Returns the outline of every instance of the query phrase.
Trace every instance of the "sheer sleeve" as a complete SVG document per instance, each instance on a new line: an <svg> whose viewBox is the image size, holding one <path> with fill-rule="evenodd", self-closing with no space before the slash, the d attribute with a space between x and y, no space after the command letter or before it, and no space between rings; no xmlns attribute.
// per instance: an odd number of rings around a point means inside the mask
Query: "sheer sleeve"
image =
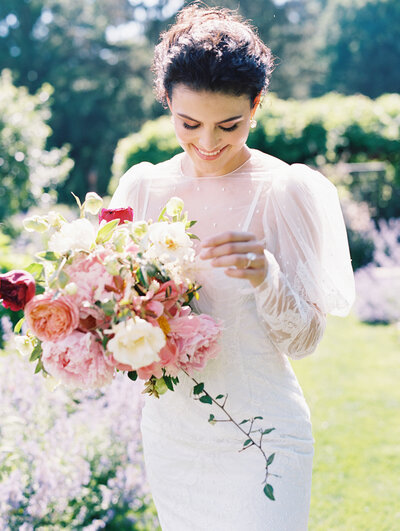
<svg viewBox="0 0 400 531"><path fill-rule="evenodd" d="M142 220L146 209L148 200L149 188L146 182L153 167L152 163L143 162L130 168L120 179L117 189L113 195L108 208L122 208L130 206L134 209L134 220Z"/></svg>
<svg viewBox="0 0 400 531"><path fill-rule="evenodd" d="M354 281L345 227L335 186L319 173L303 165L298 164L289 167L285 173L274 178L266 202L263 219L266 244L265 254L268 264L267 278L255 290L257 309L266 326L271 340L278 350L294 358L300 358L313 352L321 339L325 328L325 313L346 316L354 300Z"/></svg>

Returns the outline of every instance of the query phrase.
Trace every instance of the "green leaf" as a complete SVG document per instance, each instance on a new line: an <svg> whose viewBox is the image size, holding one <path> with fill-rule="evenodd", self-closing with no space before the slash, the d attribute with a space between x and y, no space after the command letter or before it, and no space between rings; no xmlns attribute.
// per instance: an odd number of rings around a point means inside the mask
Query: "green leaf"
<svg viewBox="0 0 400 531"><path fill-rule="evenodd" d="M265 495L270 499L273 500L275 500L273 492L273 488L272 485L268 484L266 484L263 490L264 490Z"/></svg>
<svg viewBox="0 0 400 531"><path fill-rule="evenodd" d="M58 276L58 282L60 287L63 288L67 285L69 281L69 277L64 271L60 271L59 275Z"/></svg>
<svg viewBox="0 0 400 531"><path fill-rule="evenodd" d="M243 420L238 424L241 425L245 423L249 422L249 419L245 419Z"/></svg>
<svg viewBox="0 0 400 531"><path fill-rule="evenodd" d="M96 238L96 244L102 244L108 241L111 237L115 229L118 225L120 220L118 219L114 219L104 225L98 232Z"/></svg>
<svg viewBox="0 0 400 531"><path fill-rule="evenodd" d="M254 419L255 420L259 419L262 420L263 420L263 417L261 416L255 416Z"/></svg>
<svg viewBox="0 0 400 531"><path fill-rule="evenodd" d="M193 220L191 221L186 224L186 228L189 228L196 224L198 222L195 220Z"/></svg>
<svg viewBox="0 0 400 531"><path fill-rule="evenodd" d="M38 280L43 277L44 268L43 264L33 263L32 263L27 267L24 269L31 274L36 279L34 280Z"/></svg>
<svg viewBox="0 0 400 531"><path fill-rule="evenodd" d="M36 374L40 372L43 368L43 365L41 359L39 359L34 372Z"/></svg>
<svg viewBox="0 0 400 531"><path fill-rule="evenodd" d="M222 398L226 395L220 394L219 394L216 398L217 400Z"/></svg>
<svg viewBox="0 0 400 531"><path fill-rule="evenodd" d="M158 218L158 222L162 221L164 220L164 216L166 212L166 207L164 207L161 212Z"/></svg>
<svg viewBox="0 0 400 531"><path fill-rule="evenodd" d="M163 377L167 387L168 387L169 390L174 391L173 383L172 380L171 376L167 375L163 375L165 376Z"/></svg>
<svg viewBox="0 0 400 531"><path fill-rule="evenodd" d="M205 395L201 396L199 400L203 403L212 404L212 400L210 396L208 395Z"/></svg>
<svg viewBox="0 0 400 531"><path fill-rule="evenodd" d="M78 196L76 196L71 190L71 193L75 199L77 203L80 210L82 209L82 205L80 200Z"/></svg>
<svg viewBox="0 0 400 531"><path fill-rule="evenodd" d="M268 467L271 463L272 464L273 461L275 456L275 453L274 453L270 455L267 460L267 465Z"/></svg>
<svg viewBox="0 0 400 531"><path fill-rule="evenodd" d="M251 439L247 439L243 444L243 447L246 447L253 442Z"/></svg>
<svg viewBox="0 0 400 531"><path fill-rule="evenodd" d="M51 251L45 251L43 252L37 253L36 257L37 256L42 259L49 261L55 261L59 260L60 256L59 254Z"/></svg>
<svg viewBox="0 0 400 531"><path fill-rule="evenodd" d="M34 361L37 359L39 359L42 353L42 348L40 343L37 345L36 345L32 352L30 356L29 361L33 362Z"/></svg>
<svg viewBox="0 0 400 531"><path fill-rule="evenodd" d="M200 238L194 234L190 233L187 233L188 236L192 239L200 240Z"/></svg>
<svg viewBox="0 0 400 531"><path fill-rule="evenodd" d="M201 393L204 389L204 383L198 383L198 384L194 386L193 391L194 394L197 395Z"/></svg>
<svg viewBox="0 0 400 531"><path fill-rule="evenodd" d="M138 375L136 371L129 371L127 374L129 379L133 380L131 381L136 381L138 377Z"/></svg>
<svg viewBox="0 0 400 531"><path fill-rule="evenodd" d="M36 295L41 294L45 292L45 290L44 286L40 285L41 284L36 284L35 293Z"/></svg>
<svg viewBox="0 0 400 531"><path fill-rule="evenodd" d="M215 416L212 414L210 414L209 417L208 422L211 422L215 420Z"/></svg>
<svg viewBox="0 0 400 531"><path fill-rule="evenodd" d="M22 317L16 324L14 328L14 333L17 334L21 331L22 324L24 323L25 319L25 317Z"/></svg>
<svg viewBox="0 0 400 531"><path fill-rule="evenodd" d="M269 428L271 429L267 429L262 432L263 435L267 435L268 434L274 430L276 429L274 428Z"/></svg>

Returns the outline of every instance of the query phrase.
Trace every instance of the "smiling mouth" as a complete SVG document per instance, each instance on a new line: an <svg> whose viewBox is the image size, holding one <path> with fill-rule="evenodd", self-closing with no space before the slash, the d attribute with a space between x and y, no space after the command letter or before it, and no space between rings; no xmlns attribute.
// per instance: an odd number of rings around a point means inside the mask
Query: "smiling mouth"
<svg viewBox="0 0 400 531"><path fill-rule="evenodd" d="M213 158L217 158L220 154L226 147L226 146L218 150L215 150L211 152L207 152L202 150L196 146L194 144L194 147L197 152L202 158L206 158L208 159Z"/></svg>

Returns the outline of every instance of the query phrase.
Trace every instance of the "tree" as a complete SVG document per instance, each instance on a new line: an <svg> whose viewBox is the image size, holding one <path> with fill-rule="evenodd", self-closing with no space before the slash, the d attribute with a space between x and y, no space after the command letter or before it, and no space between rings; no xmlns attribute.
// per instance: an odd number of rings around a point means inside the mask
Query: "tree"
<svg viewBox="0 0 400 531"><path fill-rule="evenodd" d="M0 219L6 226L10 216L21 210L25 211L34 204L49 203L55 200L54 187L65 179L73 165L72 160L67 157L68 147L45 149L45 145L48 137L51 133L51 129L46 123L50 116L49 107L49 98L52 90L49 85L43 85L36 94L30 95L24 86L17 88L12 83L10 71L4 70L0 78Z"/></svg>
<svg viewBox="0 0 400 531"><path fill-rule="evenodd" d="M400 92L400 2L396 0L330 0L323 12L316 37L316 60L322 66L320 82L314 86L313 91L315 95L333 90L348 94L360 92L373 98L388 92Z"/></svg>
<svg viewBox="0 0 400 531"><path fill-rule="evenodd" d="M0 63L12 69L17 85L26 85L33 94L44 81L55 87L51 102L52 116L50 123L54 135L48 141L53 146L60 146L67 142L71 145L71 156L77 162L63 194L63 200L70 197L69 190L81 195L90 187L104 194L109 178L109 171L115 146L119 138L138 128L144 119L153 115L152 108L153 101L149 89L150 83L149 66L151 59L151 52L146 42L126 43L109 41L108 29L133 20L135 10L129 0L97 0L93 2L78 0L3 0L0 6Z"/></svg>

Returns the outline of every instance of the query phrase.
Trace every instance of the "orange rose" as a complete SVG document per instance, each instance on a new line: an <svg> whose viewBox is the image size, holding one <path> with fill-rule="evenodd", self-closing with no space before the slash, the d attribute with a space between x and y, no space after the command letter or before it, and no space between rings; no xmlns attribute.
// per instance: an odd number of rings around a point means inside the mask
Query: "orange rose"
<svg viewBox="0 0 400 531"><path fill-rule="evenodd" d="M79 326L79 309L70 297L64 296L53 299L53 294L43 294L35 297L26 305L24 311L27 323L32 332L41 340L54 342L63 339Z"/></svg>

